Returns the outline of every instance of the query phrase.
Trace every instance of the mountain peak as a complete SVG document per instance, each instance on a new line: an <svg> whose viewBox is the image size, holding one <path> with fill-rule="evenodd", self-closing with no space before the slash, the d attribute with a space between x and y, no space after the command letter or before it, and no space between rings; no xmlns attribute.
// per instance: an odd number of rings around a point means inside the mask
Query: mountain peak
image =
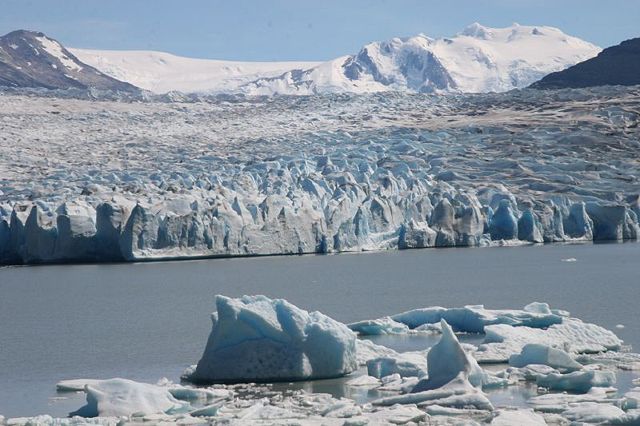
<svg viewBox="0 0 640 426"><path fill-rule="evenodd" d="M492 34L491 29L484 26L477 22L475 22L463 29L463 30L459 35L477 38L482 39L489 39Z"/></svg>
<svg viewBox="0 0 640 426"><path fill-rule="evenodd" d="M131 92L139 90L131 85L112 78L102 73L96 69L80 61L57 41L47 36L42 32L26 30L17 30L0 37L0 86L21 87L38 87L52 89L61 89L78 88L82 89L93 88Z"/></svg>

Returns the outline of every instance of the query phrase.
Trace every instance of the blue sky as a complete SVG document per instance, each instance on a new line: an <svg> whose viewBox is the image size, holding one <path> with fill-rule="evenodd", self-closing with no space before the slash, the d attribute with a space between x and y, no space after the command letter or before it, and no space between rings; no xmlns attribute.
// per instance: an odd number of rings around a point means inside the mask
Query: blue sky
<svg viewBox="0 0 640 426"><path fill-rule="evenodd" d="M243 60L323 60L355 52L366 42L422 33L435 37L454 35L467 25L476 21L488 26L505 26L513 23L556 26L568 33L602 46L616 44L625 39L640 36L640 0L340 0L87 0L1 0L0 35L15 29L41 30L67 46L106 49L148 49L166 51L179 55L208 58Z"/></svg>

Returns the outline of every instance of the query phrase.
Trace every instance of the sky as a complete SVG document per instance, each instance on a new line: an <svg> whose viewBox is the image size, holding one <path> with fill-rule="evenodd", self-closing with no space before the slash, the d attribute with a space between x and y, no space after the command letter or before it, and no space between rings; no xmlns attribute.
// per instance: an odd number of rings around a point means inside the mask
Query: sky
<svg viewBox="0 0 640 426"><path fill-rule="evenodd" d="M269 60L325 60L356 52L368 42L423 33L433 37L453 36L474 21L490 27L508 26L515 22L525 25L550 25L603 47L616 44L623 40L640 36L640 0L285 0L0 0L0 35L16 29L39 30L69 47L126 50L160 50L184 56L218 59L260 61Z"/></svg>

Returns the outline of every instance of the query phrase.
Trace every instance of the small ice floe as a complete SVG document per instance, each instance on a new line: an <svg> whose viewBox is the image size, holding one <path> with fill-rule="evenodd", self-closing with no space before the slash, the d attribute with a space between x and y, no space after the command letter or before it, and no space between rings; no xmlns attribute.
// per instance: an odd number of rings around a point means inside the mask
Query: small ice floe
<svg viewBox="0 0 640 426"><path fill-rule="evenodd" d="M86 380L83 389L86 394L87 404L74 412L70 413L71 416L94 417L108 417L131 416L135 414L154 414L159 413L170 414L185 413L192 410L190 403L179 400L172 395L167 388L155 385L137 382L125 379L116 378L107 380ZM69 382L57 388L70 388ZM79 384L82 380L76 380L74 384Z"/></svg>
<svg viewBox="0 0 640 426"><path fill-rule="evenodd" d="M615 325L615 328L618 329L624 329L625 327L626 326L622 324L619 324Z"/></svg>
<svg viewBox="0 0 640 426"><path fill-rule="evenodd" d="M568 263L575 262L578 260L575 258L565 258L561 259L562 262L566 262Z"/></svg>
<svg viewBox="0 0 640 426"><path fill-rule="evenodd" d="M501 426L524 425L532 426L537 425L543 426L548 424L545 421L544 417L530 409L516 409L504 410L505 409L497 411L496 416L491 422L490 424L494 426Z"/></svg>
<svg viewBox="0 0 640 426"><path fill-rule="evenodd" d="M370 386L376 387L380 386L381 382L378 378L367 375L364 375L357 377L346 382L347 386L360 387L372 387Z"/></svg>

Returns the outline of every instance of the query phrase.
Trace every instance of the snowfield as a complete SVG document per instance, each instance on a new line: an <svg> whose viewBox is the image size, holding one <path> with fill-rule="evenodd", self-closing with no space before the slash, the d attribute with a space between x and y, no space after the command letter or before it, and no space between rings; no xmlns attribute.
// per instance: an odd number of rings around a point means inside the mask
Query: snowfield
<svg viewBox="0 0 640 426"><path fill-rule="evenodd" d="M127 260L327 252L545 242L638 239L640 146L638 134L638 87L556 91L523 90L500 94L434 96L398 93L261 98L182 96L116 101L74 99L60 93L41 96L6 90L0 97L0 263Z"/></svg>
<svg viewBox="0 0 640 426"><path fill-rule="evenodd" d="M259 78L276 77L292 69L306 69L316 66L318 62L246 62L200 59L182 57L163 52L149 51L120 51L77 49L69 50L84 63L90 64L113 78L130 83L137 87L157 93L165 93L173 91L189 92L235 92L242 86Z"/></svg>

